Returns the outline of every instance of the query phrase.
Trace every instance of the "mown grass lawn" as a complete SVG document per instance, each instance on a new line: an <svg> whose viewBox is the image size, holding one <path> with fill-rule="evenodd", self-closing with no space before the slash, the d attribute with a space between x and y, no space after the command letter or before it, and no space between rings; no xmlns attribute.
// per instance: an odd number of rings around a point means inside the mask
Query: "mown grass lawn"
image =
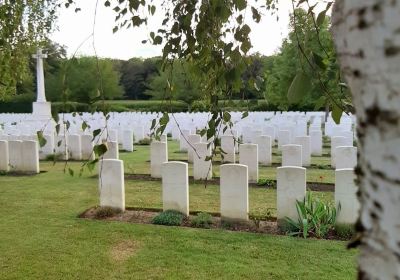
<svg viewBox="0 0 400 280"><path fill-rule="evenodd" d="M356 252L345 249L346 242L321 240L306 240L284 236L234 232L219 230L208 230L85 220L77 218L78 214L88 208L98 204L97 180L93 174L84 173L82 177L72 177L62 172L63 164L58 163L54 166L49 162L41 162L41 169L48 171L35 176L0 176L0 279L7 279L351 279L356 277ZM161 186L159 181L126 180L127 205L139 207L161 207ZM212 211L217 212L219 207L219 192L217 186L210 185L206 188L201 184L191 184L190 191L191 208L195 210ZM275 191L258 188L250 188L250 209L269 207L273 207ZM148 168L146 147L137 147L138 151L130 154L124 153L120 155L125 161L125 170L128 164L133 164L144 169ZM332 200L332 193L317 193L327 199ZM74 170L79 170L80 163L69 163Z"/></svg>

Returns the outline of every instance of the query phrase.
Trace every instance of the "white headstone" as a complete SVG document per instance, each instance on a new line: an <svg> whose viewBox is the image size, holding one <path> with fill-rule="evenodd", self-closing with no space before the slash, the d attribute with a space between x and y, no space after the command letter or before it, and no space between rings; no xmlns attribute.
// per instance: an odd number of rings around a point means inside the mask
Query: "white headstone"
<svg viewBox="0 0 400 280"><path fill-rule="evenodd" d="M94 151L93 153L93 148L92 135L88 135L84 134L85 135L81 135L81 145L82 159L86 161L89 160L94 160L95 158Z"/></svg>
<svg viewBox="0 0 400 280"><path fill-rule="evenodd" d="M40 172L39 165L39 160L38 143L35 141L30 140L26 141L22 141L22 166L21 171L32 173L38 173Z"/></svg>
<svg viewBox="0 0 400 280"><path fill-rule="evenodd" d="M22 169L22 157L23 159L22 152L22 141L18 140L10 140L9 142L8 140L9 158L9 162L10 170L13 171L21 171Z"/></svg>
<svg viewBox="0 0 400 280"><path fill-rule="evenodd" d="M188 150L188 161L189 163L193 163L193 160L196 153L197 153L194 148L194 144L202 142L201 141L201 136L196 134L192 134L187 137L188 143L187 152Z"/></svg>
<svg viewBox="0 0 400 280"><path fill-rule="evenodd" d="M234 136L228 135L224 135L222 136L221 137L221 149L225 152L223 162L235 163L235 145Z"/></svg>
<svg viewBox="0 0 400 280"><path fill-rule="evenodd" d="M242 165L246 165L248 168L248 176L249 182L258 182L258 149L257 144L242 144L240 145L239 146L239 163Z"/></svg>
<svg viewBox="0 0 400 280"><path fill-rule="evenodd" d="M212 177L212 163L210 159L206 161L206 157L211 155L211 149L207 147L208 143L195 143L194 146L196 150L197 154L194 154L193 171L193 175L195 180L207 179L211 179Z"/></svg>
<svg viewBox="0 0 400 280"><path fill-rule="evenodd" d="M291 132L287 130L279 130L278 133L278 149L281 149L282 146L285 145L291 144Z"/></svg>
<svg viewBox="0 0 400 280"><path fill-rule="evenodd" d="M180 212L186 215L189 215L189 196L188 173L188 163L172 161L170 162L163 163L162 170L162 187L163 209L164 211L169 210L175 210Z"/></svg>
<svg viewBox="0 0 400 280"><path fill-rule="evenodd" d="M310 136L298 136L296 137L295 138L295 144L301 145L302 147L302 166L306 166L307 167L311 165L311 153Z"/></svg>
<svg viewBox="0 0 400 280"><path fill-rule="evenodd" d="M336 224L354 224L357 219L360 206L359 202L357 198L356 193L358 188L355 184L355 175L353 169L337 169L335 172L335 204L337 208L340 202L341 209L338 214L336 220Z"/></svg>
<svg viewBox="0 0 400 280"><path fill-rule="evenodd" d="M68 143L69 159L76 160L81 160L82 158L82 157L81 136L77 134L70 134L72 135L68 135Z"/></svg>
<svg viewBox="0 0 400 280"><path fill-rule="evenodd" d="M275 134L275 127L271 126L265 126L263 130L263 135L267 135L271 137L272 142L271 142L273 146L275 139L276 135Z"/></svg>
<svg viewBox="0 0 400 280"><path fill-rule="evenodd" d="M336 164L336 169L338 169L355 168L357 164L357 147L349 146L338 146L335 150L335 154L336 160L335 158Z"/></svg>
<svg viewBox="0 0 400 280"><path fill-rule="evenodd" d="M46 141L46 143L43 147L39 147L39 158L42 159L42 160L47 158L47 156L54 154L54 136L51 134L45 134L43 136Z"/></svg>
<svg viewBox="0 0 400 280"><path fill-rule="evenodd" d="M9 171L9 157L8 142L5 140L0 140L0 171L7 172Z"/></svg>
<svg viewBox="0 0 400 280"><path fill-rule="evenodd" d="M180 151L187 151L188 149L188 137L190 134L191 133L190 130L183 129L182 131L181 129L181 133L179 141L180 141Z"/></svg>
<svg viewBox="0 0 400 280"><path fill-rule="evenodd" d="M151 172L151 177L156 178L161 178L162 176L162 169L163 163L167 162L168 160L168 155L167 146L166 142L164 142L152 141L150 146L150 150Z"/></svg>
<svg viewBox="0 0 400 280"><path fill-rule="evenodd" d="M259 163L264 165L271 166L272 164L272 147L271 143L272 141L270 136L265 135L261 135L261 136L256 137L255 142L258 146L258 161Z"/></svg>
<svg viewBox="0 0 400 280"><path fill-rule="evenodd" d="M247 166L238 164L225 164L220 166L220 210L222 219L248 220L249 205L248 200L248 170Z"/></svg>
<svg viewBox="0 0 400 280"><path fill-rule="evenodd" d="M340 146L351 146L353 145L352 141L349 141L349 139L345 137L341 136L333 136L335 137L331 137L331 165L334 169L336 166L336 148Z"/></svg>
<svg viewBox="0 0 400 280"><path fill-rule="evenodd" d="M302 146L300 145L288 144L290 145L283 145L282 148L282 166L294 166L301 167L302 165Z"/></svg>
<svg viewBox="0 0 400 280"><path fill-rule="evenodd" d="M122 147L125 151L132 152L133 150L133 131L131 130L125 130L123 131L122 142Z"/></svg>
<svg viewBox="0 0 400 280"><path fill-rule="evenodd" d="M62 135L56 135L55 139L54 152L55 155L57 159L64 160L68 160L68 140L66 136Z"/></svg>
<svg viewBox="0 0 400 280"><path fill-rule="evenodd" d="M277 167L277 218L279 223L288 217L296 221L298 220L298 215L296 205L297 200L301 201L304 199L306 192L306 169L301 167L296 167L291 166L287 167Z"/></svg>
<svg viewBox="0 0 400 280"><path fill-rule="evenodd" d="M124 174L124 170L123 161L115 159L104 159L99 161L99 180L100 202L100 206L105 207L110 207L119 209L123 211L125 210L125 195Z"/></svg>
<svg viewBox="0 0 400 280"><path fill-rule="evenodd" d="M119 159L119 154L118 143L114 141L110 141L108 142L107 143L106 141L108 150L104 154L102 158L105 159Z"/></svg>
<svg viewBox="0 0 400 280"><path fill-rule="evenodd" d="M322 145L323 147L322 138L322 131L320 130L311 130L310 133L310 137L311 153L312 155L321 156L322 154Z"/></svg>

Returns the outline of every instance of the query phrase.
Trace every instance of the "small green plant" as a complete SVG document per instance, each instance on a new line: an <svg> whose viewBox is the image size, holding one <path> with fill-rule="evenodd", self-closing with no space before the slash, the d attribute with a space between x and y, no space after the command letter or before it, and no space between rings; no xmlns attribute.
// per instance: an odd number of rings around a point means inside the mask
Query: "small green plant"
<svg viewBox="0 0 400 280"><path fill-rule="evenodd" d="M271 219L272 215L272 208L267 208L266 211L258 211L250 213L249 214L249 219L253 222L257 229L261 228L260 227L261 221L267 221Z"/></svg>
<svg viewBox="0 0 400 280"><path fill-rule="evenodd" d="M355 229L353 225L337 224L335 227L335 231L337 236L344 239L350 239L355 233Z"/></svg>
<svg viewBox="0 0 400 280"><path fill-rule="evenodd" d="M193 227L206 228L210 228L213 223L212 217L209 213L202 212L198 213L196 217L195 216L191 222L191 224Z"/></svg>
<svg viewBox="0 0 400 280"><path fill-rule="evenodd" d="M151 141L149 138L145 138L140 140L135 144L138 145L150 145Z"/></svg>
<svg viewBox="0 0 400 280"><path fill-rule="evenodd" d="M159 225L176 226L180 226L182 223L185 216L185 215L177 211L173 210L168 210L163 212L162 212L153 218L152 223L155 224Z"/></svg>
<svg viewBox="0 0 400 280"><path fill-rule="evenodd" d="M286 217L285 221L286 221L288 227L289 235L296 236L302 236L306 238L310 235L314 236L318 238L322 238L326 237L330 230L334 229L335 224L336 220L337 214L340 210L340 203L338 209L317 199L313 197L311 192L307 192L306 196L303 201L297 201L296 206L298 214L298 220L296 221L290 218Z"/></svg>
<svg viewBox="0 0 400 280"><path fill-rule="evenodd" d="M50 161L54 161L55 159L55 154L50 154L46 156L45 160Z"/></svg>
<svg viewBox="0 0 400 280"><path fill-rule="evenodd" d="M222 220L221 223L221 227L224 229L232 229L234 226L234 222L230 220Z"/></svg>
<svg viewBox="0 0 400 280"><path fill-rule="evenodd" d="M109 217L115 216L117 214L121 213L121 210L117 208L109 207L100 207L96 209L95 214L95 218L99 219L103 219Z"/></svg>
<svg viewBox="0 0 400 280"><path fill-rule="evenodd" d="M316 169L321 169L326 170L331 169L331 167L327 165L320 164L316 164Z"/></svg>
<svg viewBox="0 0 400 280"><path fill-rule="evenodd" d="M262 178L258 180L257 185L258 186L265 186L269 188L275 188L276 186L276 182L274 180Z"/></svg>

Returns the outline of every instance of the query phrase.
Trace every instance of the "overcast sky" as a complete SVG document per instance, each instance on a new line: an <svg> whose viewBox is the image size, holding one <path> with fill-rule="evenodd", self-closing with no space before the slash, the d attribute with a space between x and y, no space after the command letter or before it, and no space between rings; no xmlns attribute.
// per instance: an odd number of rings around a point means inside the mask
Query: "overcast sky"
<svg viewBox="0 0 400 280"><path fill-rule="evenodd" d="M161 55L161 46L144 45L140 42L146 38L149 31L158 29L161 20L160 16L156 17L150 21L148 27L132 28L127 30L123 29L114 34L112 31L114 24L115 12L110 8L104 7L104 0L99 0L96 19L95 30L95 46L98 56L105 57L123 59L128 59L132 57L150 57ZM96 0L87 0L83 1L78 1L81 11L76 14L73 8L59 10L58 30L50 37L55 41L67 47L68 55L71 56L92 32L94 20L94 13ZM259 24L247 21L252 30L250 35L253 45L252 53L257 52L266 55L270 55L277 51L283 39L287 36L288 30L289 15L291 7L289 0L279 1L279 21L276 20L276 15L266 15ZM94 55L93 41L91 37L81 46L77 52L78 55Z"/></svg>

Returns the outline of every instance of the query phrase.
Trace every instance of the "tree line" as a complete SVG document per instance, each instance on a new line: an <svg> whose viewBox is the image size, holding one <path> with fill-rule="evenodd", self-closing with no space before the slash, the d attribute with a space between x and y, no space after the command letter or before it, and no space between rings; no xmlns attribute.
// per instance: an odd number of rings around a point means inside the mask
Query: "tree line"
<svg viewBox="0 0 400 280"><path fill-rule="evenodd" d="M90 104L102 99L111 100L176 100L183 101L197 109L207 108L202 93L203 82L191 59L176 59L170 64L162 64L162 57L146 58L132 58L128 60L107 59L92 57L79 57L67 58L65 47L53 42L48 41L45 49L49 56L44 62L47 100L54 102L76 102ZM263 100L264 110L319 110L329 105L325 94L321 93L321 83L336 98L347 99L349 95L346 89L337 86L340 75L329 27L329 17L319 27L319 35L314 32L314 23L303 9L296 10L297 29L292 16L288 35L275 55L265 56L258 54L248 55L246 67L240 77L242 81L241 86L232 92L229 99L246 101ZM307 95L295 104L290 103L287 94L293 80L299 70L310 73L310 84ZM26 75L16 86L17 96L12 97L13 101L32 101L35 97L35 60L30 63L30 75ZM301 42L302 51L308 54L312 61L305 61L298 48ZM313 66L318 67L322 75L315 77Z"/></svg>

